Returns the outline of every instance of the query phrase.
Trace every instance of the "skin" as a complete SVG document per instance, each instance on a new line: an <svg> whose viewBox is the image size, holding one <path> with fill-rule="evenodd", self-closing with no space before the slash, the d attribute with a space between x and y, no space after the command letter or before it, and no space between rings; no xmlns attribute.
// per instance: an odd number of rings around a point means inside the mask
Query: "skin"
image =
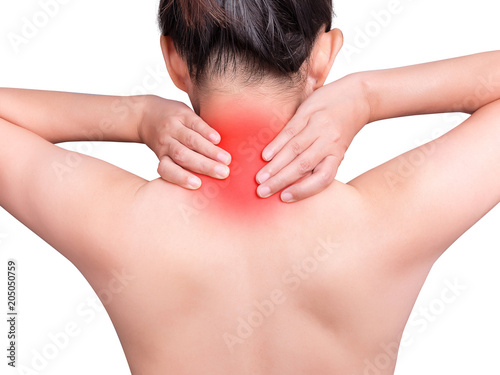
<svg viewBox="0 0 500 375"><path fill-rule="evenodd" d="M485 86L481 77L499 76L500 54L495 52L393 70L354 74L332 84L321 87L341 45L340 31L323 34L315 47L304 89L310 98L284 96L237 86L203 95L190 80L185 66L165 37L162 42L166 63L174 82L189 93L204 122L178 104L153 97L118 98L7 89L0 89L0 205L70 260L81 271L102 300L115 326L133 374L340 374L393 373L402 332L418 294L434 262L461 235L500 201L500 126L500 91L495 84ZM283 204L277 194L265 200L255 197L259 171L267 171L271 177L260 185L278 189L279 173L311 178L318 173L327 182L332 171L321 170L311 174L316 161L349 143L356 131L369 122L389 117L454 110L473 113L467 121L441 138L394 159L345 184L335 181L320 193L294 204ZM188 160L194 148L213 163L204 172L215 175L227 149L232 156L230 181L200 175L203 187L193 192L160 179L149 182L105 162L59 148L53 142L88 138L149 143L158 155L166 155L177 164L181 183L189 180L180 166L202 165ZM266 150L264 142L251 147L252 155L272 149L277 153L270 164L248 154L248 136L262 132L273 141ZM102 291L110 291L119 274L127 276L127 287L104 299ZM309 147L313 140L325 142L329 150ZM235 133L235 117L246 129ZM77 106L82 109L77 116L69 109ZM339 133L339 122L347 129ZM222 149L215 146L220 136ZM163 161L167 170L173 164Z"/></svg>

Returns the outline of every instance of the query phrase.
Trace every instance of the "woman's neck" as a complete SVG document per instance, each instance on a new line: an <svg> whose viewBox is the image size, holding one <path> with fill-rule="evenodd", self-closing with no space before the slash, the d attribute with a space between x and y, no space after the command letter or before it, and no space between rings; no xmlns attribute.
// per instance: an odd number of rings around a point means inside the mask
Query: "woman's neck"
<svg viewBox="0 0 500 375"><path fill-rule="evenodd" d="M221 96L205 101L200 109L200 116L221 135L221 142L219 146L231 154L232 158L230 177L224 181L220 181L209 178L202 177L204 185L200 191L215 197L211 198L212 202L224 207L224 211L228 210L248 214L252 212L260 212L268 207L284 204L280 200L278 195L264 200L258 197L256 193L257 188L256 175L267 164L262 158L262 153L265 147L276 137L296 111L297 104L284 105L283 103L277 103L272 98L266 101L259 97L238 95L236 96Z"/></svg>

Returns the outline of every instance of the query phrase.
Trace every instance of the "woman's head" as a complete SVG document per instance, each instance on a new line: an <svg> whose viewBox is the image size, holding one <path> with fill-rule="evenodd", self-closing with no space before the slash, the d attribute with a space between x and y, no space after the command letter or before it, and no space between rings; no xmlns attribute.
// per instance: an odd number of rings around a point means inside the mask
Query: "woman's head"
<svg viewBox="0 0 500 375"><path fill-rule="evenodd" d="M162 33L162 46L169 71L176 85L185 91L192 91L194 87L201 91L207 91L228 83L239 86L253 86L257 85L272 86L288 91L292 88L300 89L307 79L317 42L330 30L333 16L332 0L160 0L159 21ZM336 29L316 52L329 55L336 54L340 48L338 39L340 32ZM335 38L337 46L332 45ZM184 82L189 77L189 82ZM323 65L329 64L323 61Z"/></svg>

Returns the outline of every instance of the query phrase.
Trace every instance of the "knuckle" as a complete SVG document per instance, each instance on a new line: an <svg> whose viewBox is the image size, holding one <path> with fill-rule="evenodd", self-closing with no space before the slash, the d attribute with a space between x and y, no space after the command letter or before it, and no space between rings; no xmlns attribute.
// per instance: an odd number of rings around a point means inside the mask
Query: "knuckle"
<svg viewBox="0 0 500 375"><path fill-rule="evenodd" d="M172 154L171 156L173 160L177 163L180 163L184 161L186 153L186 149L183 147L182 147L179 146L172 149Z"/></svg>
<svg viewBox="0 0 500 375"><path fill-rule="evenodd" d="M295 127L289 127L285 129L285 134L287 137L292 138L296 136L297 135L297 131Z"/></svg>
<svg viewBox="0 0 500 375"><path fill-rule="evenodd" d="M164 167L160 164L157 169L158 176L159 174L162 178L163 177L165 173L164 171Z"/></svg>
<svg viewBox="0 0 500 375"><path fill-rule="evenodd" d="M184 141L185 146L191 149L194 149L196 145L196 139L194 135L195 134L187 134Z"/></svg>
<svg viewBox="0 0 500 375"><path fill-rule="evenodd" d="M308 159L303 159L305 160L301 160L298 167L299 171L299 173L304 174L308 173L309 172L313 169L312 166L312 162Z"/></svg>
<svg viewBox="0 0 500 375"><path fill-rule="evenodd" d="M172 127L171 136L172 138L176 140L182 139L182 137L186 130L186 128L183 123L179 122L178 122Z"/></svg>
<svg viewBox="0 0 500 375"><path fill-rule="evenodd" d="M294 141L290 143L290 148L294 155L297 156L301 153L301 146L298 142Z"/></svg>
<svg viewBox="0 0 500 375"><path fill-rule="evenodd" d="M275 169L274 165L269 164L266 166L265 173L268 173L271 177L276 175L277 171L278 173L278 168L276 167Z"/></svg>
<svg viewBox="0 0 500 375"><path fill-rule="evenodd" d="M342 135L340 131L341 130L335 129L331 129L330 132L330 138L331 142L336 143L340 140L341 140Z"/></svg>
<svg viewBox="0 0 500 375"><path fill-rule="evenodd" d="M332 181L333 177L333 173L329 171L322 171L317 173L317 177L319 182L321 186L328 186Z"/></svg>
<svg viewBox="0 0 500 375"><path fill-rule="evenodd" d="M170 141L169 137L164 136L160 136L159 138L158 136L158 145L161 147L167 147L169 145Z"/></svg>
<svg viewBox="0 0 500 375"><path fill-rule="evenodd" d="M162 176L166 175L166 172L167 174L169 164L166 158L162 158L158 166L157 172Z"/></svg>
<svg viewBox="0 0 500 375"><path fill-rule="evenodd" d="M192 120L192 119L188 120L187 120L185 124L185 127L194 131L196 130L197 126L197 122Z"/></svg>
<svg viewBox="0 0 500 375"><path fill-rule="evenodd" d="M198 119L192 122L192 129L200 133L208 130L208 125L207 125L202 121Z"/></svg>

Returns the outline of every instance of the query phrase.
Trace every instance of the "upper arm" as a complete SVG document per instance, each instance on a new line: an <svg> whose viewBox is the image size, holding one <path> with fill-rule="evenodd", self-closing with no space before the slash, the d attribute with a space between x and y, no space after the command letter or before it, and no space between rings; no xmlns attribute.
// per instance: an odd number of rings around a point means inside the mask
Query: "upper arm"
<svg viewBox="0 0 500 375"><path fill-rule="evenodd" d="M126 224L127 213L137 190L147 181L105 162L73 152L65 150L48 142L37 135L4 120L0 118L0 205L15 217L74 263L93 262L100 257L106 258L112 244L118 245Z"/></svg>
<svg viewBox="0 0 500 375"><path fill-rule="evenodd" d="M405 259L414 262L416 258L433 262L458 238L490 210L500 202L500 100L482 108L475 113L465 122L440 138L396 158L368 172L349 183L358 189L367 203L377 238L382 238L386 249L399 259Z"/></svg>

